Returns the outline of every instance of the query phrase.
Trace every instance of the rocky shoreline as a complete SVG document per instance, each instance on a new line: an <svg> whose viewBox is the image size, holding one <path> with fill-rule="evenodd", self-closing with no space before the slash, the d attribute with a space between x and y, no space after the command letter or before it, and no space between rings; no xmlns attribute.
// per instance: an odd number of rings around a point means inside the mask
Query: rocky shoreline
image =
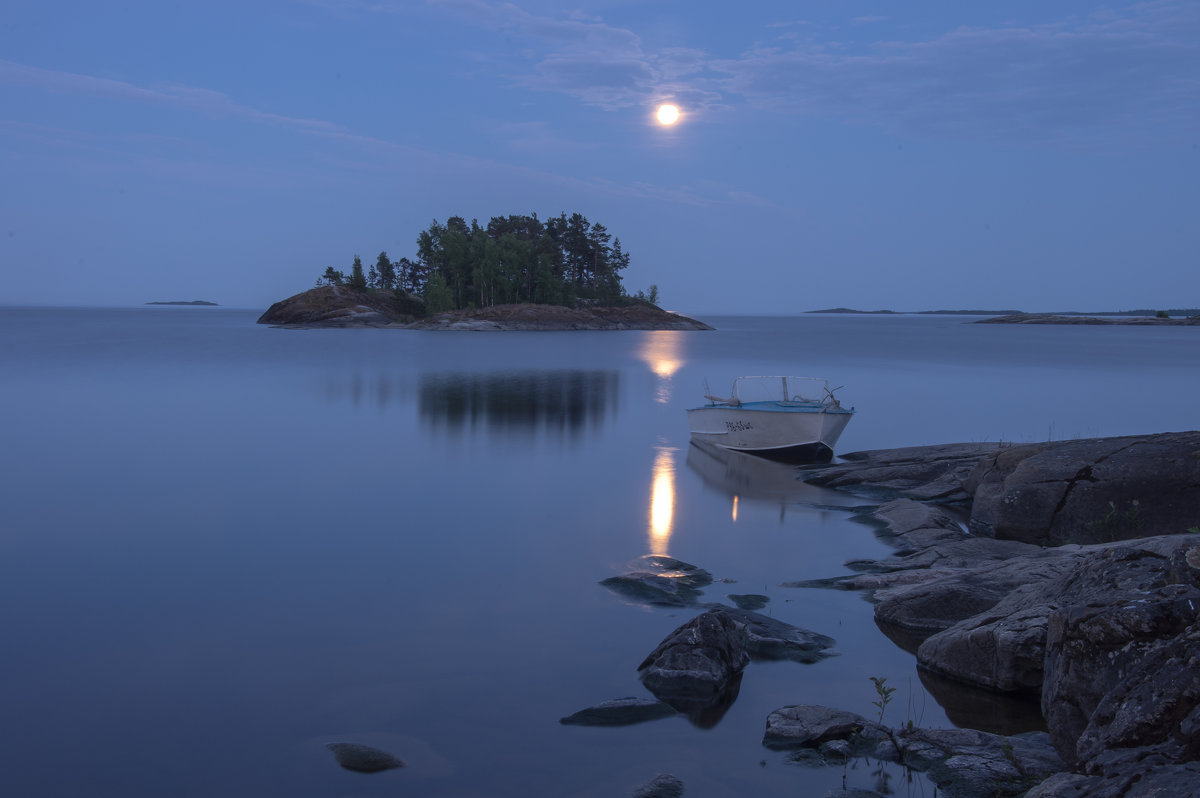
<svg viewBox="0 0 1200 798"><path fill-rule="evenodd" d="M360 291L335 285L314 288L273 304L257 321L261 324L298 329L325 328L383 328L454 331L554 331L577 330L712 330L709 325L688 317L662 310L647 303L634 301L623 306L570 308L556 305L500 305L477 309L450 311L426 316L419 301L385 292Z"/></svg>
<svg viewBox="0 0 1200 798"><path fill-rule="evenodd" d="M856 510L894 550L886 559L847 562L852 574L782 585L789 588L861 590L872 601L877 625L898 645L916 654L920 679L940 703L974 703L978 712L953 719L962 729L883 726L886 686L878 683L880 714L874 720L829 706L782 706L765 718L764 748L788 752L789 761L807 767L845 767L864 758L923 772L947 798L1063 798L1197 795L1200 770L1200 431L1029 444L956 444L851 453L835 464L800 468L802 480L850 492L873 502ZM682 715L701 728L716 724L736 699L747 664L759 658L811 663L826 657L835 640L754 612L756 596L726 596L738 606L702 602L702 591L715 581L705 569L667 557L649 556L601 584L635 603L702 610L665 638L636 669L654 698L615 698L561 719L565 725L620 726ZM684 785L668 773L634 791L639 796L681 795ZM882 793L858 789L829 793L840 798L882 798Z"/></svg>
<svg viewBox="0 0 1200 798"><path fill-rule="evenodd" d="M921 670L995 694L1030 695L1038 700L1053 751L1062 764L1048 773L1049 755L1040 748L1035 769L1008 757L1022 778L977 789L947 776L947 795L1098 796L1193 795L1200 780L1200 451L1200 431L1026 445L971 444L853 453L842 463L804 471L805 480L889 501L867 512L897 549L884 560L849 563L854 575L791 585L869 591L880 627L901 645L915 649ZM878 738L881 732L858 720L859 737ZM905 747L895 740L895 761L908 761Z"/></svg>

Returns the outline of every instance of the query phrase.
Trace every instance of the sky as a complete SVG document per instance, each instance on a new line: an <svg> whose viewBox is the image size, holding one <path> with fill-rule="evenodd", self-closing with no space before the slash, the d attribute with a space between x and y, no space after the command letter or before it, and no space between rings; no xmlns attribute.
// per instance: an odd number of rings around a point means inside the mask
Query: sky
<svg viewBox="0 0 1200 798"><path fill-rule="evenodd" d="M632 256L623 281L630 294L657 285L662 306L687 313L787 314L822 308L1089 310L1200 307L1200 2L1183 0L1136 3L800 0L733 3L644 0L256 0L185 2L5 0L0 37L0 305L140 305L146 301L201 300L258 309L311 286L328 265L347 271L354 256L415 256L417 235L436 219L578 212L606 226ZM679 106L680 121L664 127L654 117L662 102Z"/></svg>

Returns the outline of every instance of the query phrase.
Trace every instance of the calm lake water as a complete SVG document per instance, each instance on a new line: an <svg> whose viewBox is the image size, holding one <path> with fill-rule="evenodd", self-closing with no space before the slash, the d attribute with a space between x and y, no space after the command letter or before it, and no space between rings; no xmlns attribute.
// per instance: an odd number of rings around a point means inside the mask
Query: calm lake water
<svg viewBox="0 0 1200 798"><path fill-rule="evenodd" d="M986 699L925 687L910 655L877 631L867 602L854 593L779 587L783 582L842 574L845 559L885 555L888 549L844 509L863 500L798 484L787 466L710 456L690 446L684 410L744 373L828 376L844 404L858 409L837 451L961 441L1025 441L1194 429L1200 388L1200 329L991 326L956 317L706 317L714 332L449 333L377 330L288 331L254 325L258 311L205 308L63 309L0 308L0 411L4 420L0 514L0 751L0 794L28 796L531 796L621 796L663 771L682 778L688 796L819 795L842 784L842 768L812 771L760 746L768 712L792 703L823 703L873 715L871 676L885 677L898 691L884 721L992 725ZM649 553L667 553L714 572L706 600L744 592L770 596L764 613L836 638L838 655L815 664L751 663L734 704L708 729L679 717L623 728L563 727L558 718L607 699L646 695L635 668L663 637L695 612L630 604L598 583ZM339 769L324 743L356 741L388 749L408 761L406 769L368 776ZM893 768L884 773L898 795L932 795L932 787ZM849 771L851 786L876 786L873 762Z"/></svg>

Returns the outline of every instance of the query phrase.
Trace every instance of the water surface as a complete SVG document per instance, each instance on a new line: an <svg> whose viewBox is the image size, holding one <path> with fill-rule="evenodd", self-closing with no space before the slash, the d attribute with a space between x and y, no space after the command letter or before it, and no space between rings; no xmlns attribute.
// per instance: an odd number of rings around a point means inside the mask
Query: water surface
<svg viewBox="0 0 1200 798"><path fill-rule="evenodd" d="M838 451L958 441L1029 440L1194 429L1200 354L1195 328L979 326L944 317L707 318L714 332L453 333L380 330L287 331L254 325L258 311L172 307L123 309L0 309L3 501L0 505L0 673L4 795L331 796L612 796L668 771L685 780L688 796L819 795L842 782L843 771L802 769L759 744L768 712L789 703L825 703L873 715L871 675L899 688L886 720L941 725L989 722L927 692L909 654L874 628L870 605L855 593L781 588L781 582L843 574L845 559L885 555L887 548L846 510L861 499L797 484L788 468L690 448L684 410L744 373L828 376L855 415ZM815 664L751 663L736 700L710 729L678 717L620 729L564 727L558 718L606 699L645 694L635 668L663 637L695 612L633 605L598 584L651 552L700 564L719 578L704 598L757 592L771 597L765 613L837 638L836 656ZM322 745L338 739L382 746L409 762L403 770L368 777L340 770ZM887 771L898 794L932 794L927 784ZM876 779L865 762L849 779L868 788Z"/></svg>

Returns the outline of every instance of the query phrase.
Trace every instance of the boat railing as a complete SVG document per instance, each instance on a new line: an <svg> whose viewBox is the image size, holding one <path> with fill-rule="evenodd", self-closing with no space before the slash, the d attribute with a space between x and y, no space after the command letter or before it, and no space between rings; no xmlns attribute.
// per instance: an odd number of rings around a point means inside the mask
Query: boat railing
<svg viewBox="0 0 1200 798"><path fill-rule="evenodd" d="M731 396L738 403L763 402L778 402L786 405L797 404L824 404L831 397L827 381L822 378L791 376L749 376L735 379Z"/></svg>

